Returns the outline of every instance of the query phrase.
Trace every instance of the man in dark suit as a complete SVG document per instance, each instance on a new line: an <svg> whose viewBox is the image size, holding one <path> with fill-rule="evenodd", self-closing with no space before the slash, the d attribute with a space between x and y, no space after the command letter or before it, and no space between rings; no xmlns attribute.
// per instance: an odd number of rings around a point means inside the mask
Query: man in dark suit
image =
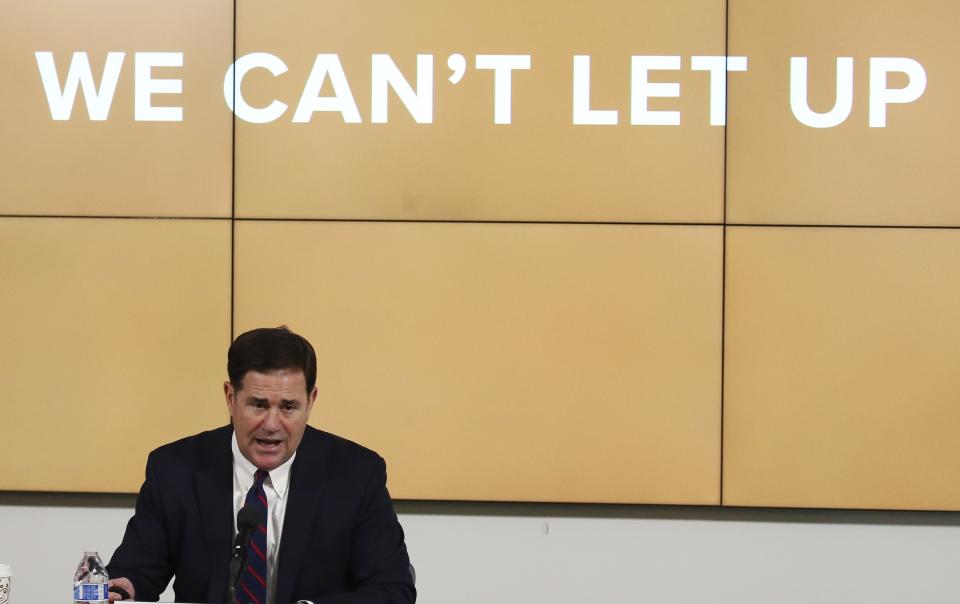
<svg viewBox="0 0 960 604"><path fill-rule="evenodd" d="M295 601L319 604L413 604L417 595L402 532L387 491L385 463L376 453L337 436L306 426L316 396L316 357L310 343L283 327L249 331L236 339L228 351L228 380L223 387L232 424L160 447L150 454L135 512L107 568L113 587L126 591L131 599L155 602L173 576L177 602L228 602L229 566L237 512L244 507L257 518L236 590L236 601L242 604L288 604ZM122 597L111 592L111 601Z"/></svg>

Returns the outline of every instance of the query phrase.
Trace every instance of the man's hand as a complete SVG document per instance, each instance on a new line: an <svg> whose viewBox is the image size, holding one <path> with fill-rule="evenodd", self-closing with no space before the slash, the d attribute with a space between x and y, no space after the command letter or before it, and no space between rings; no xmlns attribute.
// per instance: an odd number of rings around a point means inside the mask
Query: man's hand
<svg viewBox="0 0 960 604"><path fill-rule="evenodd" d="M117 593L112 590L109 593L109 601L112 602L126 599L131 600L135 600L135 590L131 581L124 577L113 579L109 579L109 585L111 588L116 587L127 592L128 597L122 597L121 594Z"/></svg>

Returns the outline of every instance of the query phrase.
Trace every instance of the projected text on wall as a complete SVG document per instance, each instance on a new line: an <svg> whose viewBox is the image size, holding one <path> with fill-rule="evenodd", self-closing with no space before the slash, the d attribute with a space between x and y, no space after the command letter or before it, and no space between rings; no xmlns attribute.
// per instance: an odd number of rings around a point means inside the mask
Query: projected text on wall
<svg viewBox="0 0 960 604"><path fill-rule="evenodd" d="M226 68L222 85L225 104L240 120L261 125L283 119L296 123L309 123L316 114L337 114L344 124L372 123L385 124L391 120L388 100L391 92L400 100L408 118L419 124L434 124L437 63L433 54L417 54L415 74L405 74L388 53L371 54L369 74L348 74L336 53L317 54L298 99L276 99L257 107L244 98L243 83L249 73L262 70L277 78L287 73L288 67L281 57L265 52L245 54ZM748 57L736 56L633 55L623 64L624 85L629 92L629 107L595 107L591 95L591 55L574 55L570 64L571 95L557 101L569 104L572 125L608 126L626 123L635 126L679 126L684 118L679 110L668 107L670 100L681 97L681 83L670 80L670 73L685 70L703 73L709 82L709 125L726 125L726 89L728 72L748 72ZM126 52L109 52L93 59L101 65L99 80L94 74L89 54L83 51L74 52L69 63L58 66L52 51L37 51L35 55L42 87L53 121L72 120L79 92L91 122L108 120L121 73L129 63ZM477 77L477 72L490 72L491 123L504 126L513 123L512 105L515 95L523 94L525 73L535 69L536 61L531 54L478 54L468 58L456 52L446 57L446 84L456 86L467 76ZM184 122L184 108L175 104L155 105L154 97L184 94L183 81L169 70L183 67L185 59L183 52L135 52L133 58L134 120L148 122ZM915 102L926 91L927 75L923 65L909 57L869 57L868 125L872 128L886 128L889 106ZM789 107L796 121L811 128L832 128L846 122L854 105L853 57L836 58L834 105L824 111L812 109L808 99L808 59L798 56L789 59ZM350 79L363 77L370 81L370 102L365 115L351 90ZM893 76L907 82L901 86L890 86ZM167 69L162 75L154 69Z"/></svg>

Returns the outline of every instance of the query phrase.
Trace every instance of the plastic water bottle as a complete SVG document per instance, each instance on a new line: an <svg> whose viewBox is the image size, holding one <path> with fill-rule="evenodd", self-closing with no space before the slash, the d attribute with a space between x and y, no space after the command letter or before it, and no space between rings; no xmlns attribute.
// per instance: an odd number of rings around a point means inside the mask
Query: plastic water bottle
<svg viewBox="0 0 960 604"><path fill-rule="evenodd" d="M107 604L109 599L108 575L104 565L97 551L92 549L87 549L77 568L74 578L74 604Z"/></svg>

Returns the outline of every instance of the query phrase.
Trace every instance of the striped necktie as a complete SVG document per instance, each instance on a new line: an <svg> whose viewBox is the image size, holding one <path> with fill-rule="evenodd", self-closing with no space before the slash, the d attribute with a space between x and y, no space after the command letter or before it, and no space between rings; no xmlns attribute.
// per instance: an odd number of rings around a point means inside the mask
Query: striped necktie
<svg viewBox="0 0 960 604"><path fill-rule="evenodd" d="M254 478L254 482L246 496L245 505L256 510L258 517L258 525L251 535L246 558L246 566L240 574L239 586L236 592L237 604L267 604L267 587L266 583L267 573L267 532L268 506L263 484L269 474L265 471L258 468Z"/></svg>

